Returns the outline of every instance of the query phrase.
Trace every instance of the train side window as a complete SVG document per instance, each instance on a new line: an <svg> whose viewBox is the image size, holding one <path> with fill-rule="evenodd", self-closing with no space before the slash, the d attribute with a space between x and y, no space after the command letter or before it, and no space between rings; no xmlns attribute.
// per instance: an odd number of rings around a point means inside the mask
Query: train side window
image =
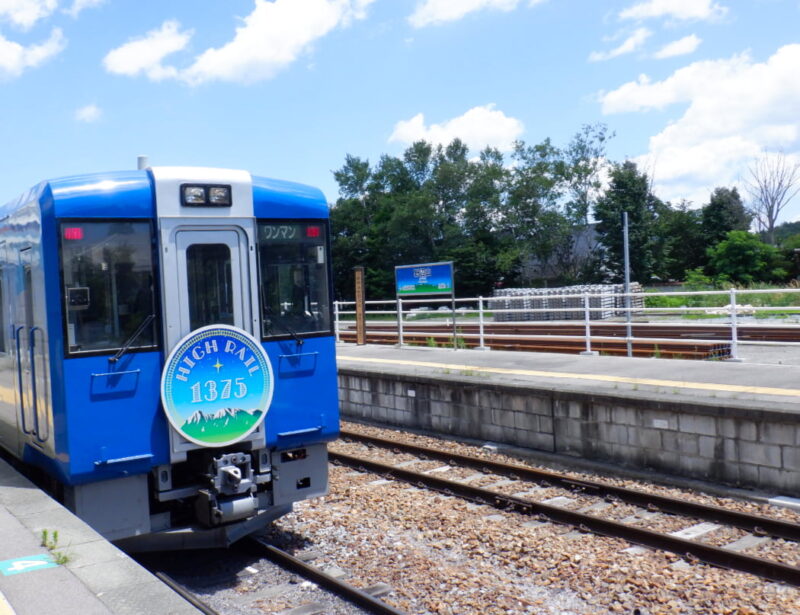
<svg viewBox="0 0 800 615"><path fill-rule="evenodd" d="M140 326L151 314L156 315L152 245L152 227L148 221L79 221L62 222L60 228L60 246L65 317L66 346L68 354L115 351L127 343ZM157 347L155 320L131 341L130 350Z"/></svg>
<svg viewBox="0 0 800 615"><path fill-rule="evenodd" d="M331 309L329 287L328 241L327 224L324 220L289 221L285 220L260 220L258 225L259 266L261 295L262 325L262 337L269 338L308 334L331 334Z"/></svg>

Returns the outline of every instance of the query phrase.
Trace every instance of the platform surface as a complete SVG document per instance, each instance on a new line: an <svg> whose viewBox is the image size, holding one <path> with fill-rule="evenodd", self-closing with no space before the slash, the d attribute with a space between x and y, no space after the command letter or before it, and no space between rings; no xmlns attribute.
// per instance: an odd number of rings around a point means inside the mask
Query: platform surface
<svg viewBox="0 0 800 615"><path fill-rule="evenodd" d="M411 375L473 382L507 384L537 389L599 394L620 397L684 403L700 403L756 410L764 410L800 414L800 365L691 360L570 355L564 354L504 351L459 350L421 347L398 347L383 345L364 345L338 343L337 348L338 367L381 373Z"/></svg>
<svg viewBox="0 0 800 615"><path fill-rule="evenodd" d="M0 615L110 615L197 614L197 610L146 570L22 476L4 461L0 459ZM58 543L52 551L41 545L43 529L52 541L53 531L58 531ZM60 564L54 562L54 553L65 555L67 562Z"/></svg>

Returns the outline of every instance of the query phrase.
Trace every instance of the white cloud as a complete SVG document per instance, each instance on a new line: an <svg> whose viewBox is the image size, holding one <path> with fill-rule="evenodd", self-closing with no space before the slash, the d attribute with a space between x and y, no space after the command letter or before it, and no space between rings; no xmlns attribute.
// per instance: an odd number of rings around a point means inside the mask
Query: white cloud
<svg viewBox="0 0 800 615"><path fill-rule="evenodd" d="M48 39L44 43L27 46L23 46L0 35L0 74L4 77L16 77L22 74L25 69L36 67L58 54L66 47L66 41L61 30L55 27Z"/></svg>
<svg viewBox="0 0 800 615"><path fill-rule="evenodd" d="M80 108L75 111L75 120L86 123L92 123L98 121L102 115L102 110L95 104L90 104Z"/></svg>
<svg viewBox="0 0 800 615"><path fill-rule="evenodd" d="M111 73L130 76L144 74L153 81L158 81L168 78L174 78L178 76L178 70L171 66L164 66L162 62L166 56L184 49L187 45L192 35L192 31L180 32L180 24L176 21L170 20L164 22L160 28L148 32L144 37L133 39L108 53L103 60L104 67Z"/></svg>
<svg viewBox="0 0 800 615"><path fill-rule="evenodd" d="M193 85L216 80L248 83L271 78L309 49L314 41L324 36L337 27L346 26L354 20L363 19L366 15L366 9L375 0L276 0L272 2L256 0L254 11L245 18L242 26L237 29L233 40L219 48L208 49L199 56L191 67L182 72L181 78Z"/></svg>
<svg viewBox="0 0 800 615"><path fill-rule="evenodd" d="M616 48L605 52L601 52L593 51L589 56L589 61L595 62L608 60L626 54L631 53L641 48L647 39L651 36L652 32L646 28L638 28Z"/></svg>
<svg viewBox="0 0 800 615"><path fill-rule="evenodd" d="M782 149L791 154L800 151L800 118L797 113L800 103L800 81L796 77L800 59L800 43L781 47L766 62L756 63L746 52L727 59L696 62L678 70L662 81L653 82L644 76L600 96L604 113L642 112L663 109L676 104L688 104L683 114L650 139L648 153L637 160L654 166L657 186L664 198L675 199L690 196L690 190L707 192L716 185L731 185L741 177L749 162L764 149Z"/></svg>
<svg viewBox="0 0 800 615"><path fill-rule="evenodd" d="M315 41L338 27L345 27L355 20L365 19L368 6L376 0L255 0L254 10L243 19L232 40L221 47L208 49L199 55L188 68L180 69L162 63L166 56L186 48L193 34L191 30L182 32L177 21L166 21L162 26L109 52L103 61L108 72L132 76L143 74L154 81L170 78L179 79L191 85L197 85L212 81L225 81L248 83L271 78L309 49Z"/></svg>
<svg viewBox="0 0 800 615"><path fill-rule="evenodd" d="M714 20L722 17L728 12L728 8L712 0L647 0L633 5L621 11L619 15L620 19L631 19L640 20L652 18L671 18L677 20Z"/></svg>
<svg viewBox="0 0 800 615"><path fill-rule="evenodd" d="M71 16L75 18L85 9L94 8L103 4L106 0L74 0L72 6L64 11Z"/></svg>
<svg viewBox="0 0 800 615"><path fill-rule="evenodd" d="M514 141L520 138L524 131L524 125L520 120L507 116L501 110L496 110L494 103L483 106L474 107L462 115L439 124L426 125L424 115L420 113L408 120L397 122L388 142L412 143L419 140L446 145L456 138L461 139L472 151L478 151L490 146L505 152L512 150Z"/></svg>
<svg viewBox="0 0 800 615"><path fill-rule="evenodd" d="M664 59L693 53L698 48L702 41L700 38L693 34L667 44L654 54L654 58L659 59Z"/></svg>
<svg viewBox="0 0 800 615"><path fill-rule="evenodd" d="M424 0L417 5L414 13L408 18L411 25L417 28L458 20L470 13L486 9L493 9L507 12L513 10L519 5L521 0ZM532 6L541 3L545 0L529 0L527 5Z"/></svg>
<svg viewBox="0 0 800 615"><path fill-rule="evenodd" d="M59 0L0 0L0 19L6 19L15 25L25 29L29 29L38 21L51 15L55 10Z"/></svg>

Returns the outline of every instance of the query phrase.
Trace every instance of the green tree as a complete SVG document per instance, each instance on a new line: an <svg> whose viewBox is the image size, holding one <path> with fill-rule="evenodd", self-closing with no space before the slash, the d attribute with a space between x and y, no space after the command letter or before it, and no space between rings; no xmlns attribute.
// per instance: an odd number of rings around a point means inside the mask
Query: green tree
<svg viewBox="0 0 800 615"><path fill-rule="evenodd" d="M615 164L610 172L611 181L608 189L595 205L594 216L597 222L597 232L604 250L603 263L612 279L618 281L624 278L624 254L622 216L623 212L628 212L630 266L631 270L631 280L645 283L652 278L656 264L658 210L664 205L651 193L648 175L639 171L636 164L630 160L620 164Z"/></svg>
<svg viewBox="0 0 800 615"><path fill-rule="evenodd" d="M706 250L707 244L703 234L701 210L691 209L689 202L683 201L676 206L663 205L659 211L656 235L659 239L655 254L659 255L657 260L656 271L660 278L671 280L684 280L687 271L704 267L707 262Z"/></svg>
<svg viewBox="0 0 800 615"><path fill-rule="evenodd" d="M703 239L707 246L712 246L726 238L728 232L732 230L748 231L752 222L753 216L746 209L736 188L716 187L712 193L709 202L701 209Z"/></svg>
<svg viewBox="0 0 800 615"><path fill-rule="evenodd" d="M608 132L608 128L605 124L600 123L592 125L586 124L575 134L563 153L564 175L568 200L566 204L566 214L573 223L588 226L590 213L595 202L600 195L602 186L601 174L608 164L606 157L606 142L615 135Z"/></svg>
<svg viewBox="0 0 800 615"><path fill-rule="evenodd" d="M788 275L782 258L778 249L761 241L756 235L745 231L730 231L724 240L713 246L708 248L709 268L712 274L716 276L724 276L734 282L747 285L756 282L781 281Z"/></svg>

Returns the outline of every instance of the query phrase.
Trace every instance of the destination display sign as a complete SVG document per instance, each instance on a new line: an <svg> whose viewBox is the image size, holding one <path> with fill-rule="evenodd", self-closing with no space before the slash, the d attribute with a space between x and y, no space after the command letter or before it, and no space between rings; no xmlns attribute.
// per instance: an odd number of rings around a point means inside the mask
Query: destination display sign
<svg viewBox="0 0 800 615"><path fill-rule="evenodd" d="M228 325L212 325L195 330L183 338L171 352L162 373L161 396L164 410L171 425L186 439L200 445L212 447L226 446L244 439L262 423L270 406L274 390L273 370L268 357L260 343L245 331Z"/></svg>
<svg viewBox="0 0 800 615"><path fill-rule="evenodd" d="M436 263L399 266L395 267L396 287L397 296L420 295L450 295L454 293L453 262Z"/></svg>

